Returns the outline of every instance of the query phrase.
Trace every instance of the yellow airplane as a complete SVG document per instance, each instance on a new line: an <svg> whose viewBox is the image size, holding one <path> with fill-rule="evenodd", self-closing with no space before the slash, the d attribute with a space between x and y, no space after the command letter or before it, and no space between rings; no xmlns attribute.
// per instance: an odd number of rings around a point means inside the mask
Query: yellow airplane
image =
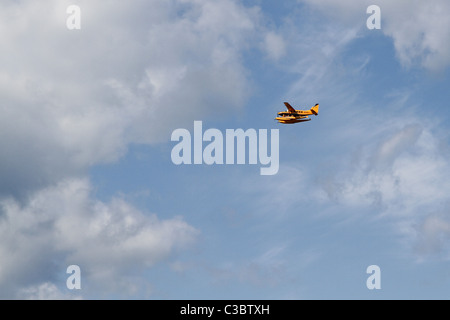
<svg viewBox="0 0 450 320"><path fill-rule="evenodd" d="M292 124L296 123L309 121L312 120L308 117L311 115L318 115L319 108L319 104L317 104L309 110L295 110L288 102L284 102L285 106L287 107L288 111L283 112L279 112L277 117L274 119L276 120L280 123L287 124Z"/></svg>

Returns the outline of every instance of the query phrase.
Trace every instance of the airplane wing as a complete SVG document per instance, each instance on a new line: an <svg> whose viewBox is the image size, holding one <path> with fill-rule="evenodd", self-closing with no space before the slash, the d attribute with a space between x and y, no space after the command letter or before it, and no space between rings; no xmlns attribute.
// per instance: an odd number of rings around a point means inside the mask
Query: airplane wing
<svg viewBox="0 0 450 320"><path fill-rule="evenodd" d="M294 113L297 111L287 102L284 102L284 103L287 108L289 112Z"/></svg>

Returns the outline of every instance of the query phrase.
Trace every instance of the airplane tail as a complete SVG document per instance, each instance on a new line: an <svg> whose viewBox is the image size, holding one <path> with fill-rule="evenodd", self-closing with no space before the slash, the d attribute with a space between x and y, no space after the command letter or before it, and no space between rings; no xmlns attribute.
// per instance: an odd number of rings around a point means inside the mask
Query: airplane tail
<svg viewBox="0 0 450 320"><path fill-rule="evenodd" d="M317 116L319 111L319 104L316 104L315 106L311 108L311 112L315 115Z"/></svg>

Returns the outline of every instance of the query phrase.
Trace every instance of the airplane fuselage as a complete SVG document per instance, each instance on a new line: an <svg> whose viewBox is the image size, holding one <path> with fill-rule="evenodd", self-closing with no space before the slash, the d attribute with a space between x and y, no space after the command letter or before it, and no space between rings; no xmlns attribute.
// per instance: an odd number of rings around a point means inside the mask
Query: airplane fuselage
<svg viewBox="0 0 450 320"><path fill-rule="evenodd" d="M283 116L305 116L314 115L314 113L310 110L295 110L295 112L290 112L286 111L282 112L279 112L278 115Z"/></svg>

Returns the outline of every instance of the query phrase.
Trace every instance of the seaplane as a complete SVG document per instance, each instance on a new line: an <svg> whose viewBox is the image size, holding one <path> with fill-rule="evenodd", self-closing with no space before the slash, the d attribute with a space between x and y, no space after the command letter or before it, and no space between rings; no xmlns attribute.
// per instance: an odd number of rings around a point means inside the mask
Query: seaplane
<svg viewBox="0 0 450 320"><path fill-rule="evenodd" d="M276 120L280 123L285 124L291 124L310 121L311 120L308 116L313 115L317 116L319 111L319 104L317 104L309 110L295 110L288 102L284 102L285 106L287 107L287 111L283 111L278 113L278 116L274 119Z"/></svg>

